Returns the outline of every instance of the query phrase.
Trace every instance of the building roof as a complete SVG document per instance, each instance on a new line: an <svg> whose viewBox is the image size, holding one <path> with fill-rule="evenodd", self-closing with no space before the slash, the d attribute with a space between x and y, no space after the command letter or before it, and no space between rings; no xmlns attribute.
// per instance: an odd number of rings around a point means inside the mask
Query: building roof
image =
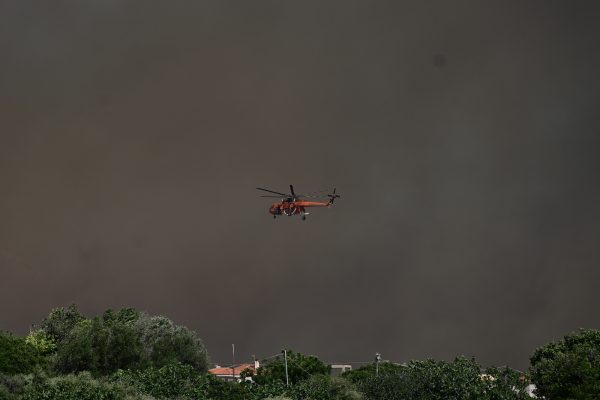
<svg viewBox="0 0 600 400"><path fill-rule="evenodd" d="M243 370L249 369L255 372L254 364L241 364L236 366L232 369L231 367L217 367L209 370L208 372L212 374L221 376L221 375L225 376L229 375L230 377L232 375L239 376Z"/></svg>

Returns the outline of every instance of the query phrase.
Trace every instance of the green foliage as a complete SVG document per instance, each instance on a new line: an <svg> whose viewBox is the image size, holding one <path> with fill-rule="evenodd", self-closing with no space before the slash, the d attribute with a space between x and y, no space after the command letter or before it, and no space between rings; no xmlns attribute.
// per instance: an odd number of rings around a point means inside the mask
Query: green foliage
<svg viewBox="0 0 600 400"><path fill-rule="evenodd" d="M559 399L575 399L588 400L600 398L600 330L581 330L578 332L572 333L564 337L561 341L550 343L537 349L530 359L531 363L530 372L532 380L536 386L536 394L552 400Z"/></svg>
<svg viewBox="0 0 600 400"><path fill-rule="evenodd" d="M528 398L524 394L529 383L528 377L523 375L522 373L507 367L499 368L495 367L491 367L485 370L484 380L487 379L493 389L489 393L489 398L502 400L506 399L523 398ZM515 398L515 393L519 395Z"/></svg>
<svg viewBox="0 0 600 400"><path fill-rule="evenodd" d="M185 327L175 325L170 319L160 316L149 316L145 314L141 314L135 322L133 326L141 342L144 353L144 358L148 364L157 367L176 362L192 365L198 372L206 372L208 369L208 358L206 350L201 340L196 333Z"/></svg>
<svg viewBox="0 0 600 400"><path fill-rule="evenodd" d="M27 373L31 372L43 361L35 347L27 343L25 339L0 330L0 373L12 374Z"/></svg>
<svg viewBox="0 0 600 400"><path fill-rule="evenodd" d="M377 370L376 363L364 365L357 369L347 371L342 374L342 377L347 380L354 383L358 383L363 381L376 375ZM397 373L404 367L398 364L387 362L383 362L379 364L379 374L381 375Z"/></svg>
<svg viewBox="0 0 600 400"><path fill-rule="evenodd" d="M0 396L0 400L6 399L15 399L19 398L24 392L26 387L33 381L34 375L31 374L27 375L19 374L17 375L0 375Z"/></svg>
<svg viewBox="0 0 600 400"><path fill-rule="evenodd" d="M138 367L142 358L142 345L134 329L128 324L118 321L114 321L108 325L106 341L106 347L102 349L105 350L105 358L102 365L102 372L106 374L120 368L129 368ZM105 326L108 324L105 321Z"/></svg>
<svg viewBox="0 0 600 400"><path fill-rule="evenodd" d="M287 352L288 372L290 383L296 383L309 378L313 375L330 375L330 366L324 363L314 356L308 356L288 350ZM264 384L277 381L286 383L285 362L283 355L265 363L257 370L257 374L254 379L258 384Z"/></svg>
<svg viewBox="0 0 600 400"><path fill-rule="evenodd" d="M25 339L26 343L34 347L40 355L45 356L50 354L54 352L57 347L56 342L53 337L52 337L43 330L39 329L30 332L28 336Z"/></svg>
<svg viewBox="0 0 600 400"><path fill-rule="evenodd" d="M327 375L316 374L295 384L288 386L277 380L262 384L251 383L245 382L240 384L223 381L217 378L211 378L209 386L208 398L212 400L245 400L282 399L305 400L361 400L362 396L351 383L342 378L336 377L331 377Z"/></svg>
<svg viewBox="0 0 600 400"><path fill-rule="evenodd" d="M9 393L8 389L5 387L1 385L0 386L0 400L11 400L15 399L15 397Z"/></svg>
<svg viewBox="0 0 600 400"><path fill-rule="evenodd" d="M41 325L41 329L32 333L28 339L33 344L37 345L41 352L49 355L53 350L52 345L56 344L56 354L51 355L53 370L60 373L71 373L85 371L90 371L95 375L108 375L119 369L137 369L152 366L157 368L177 362L190 365L200 372L206 372L208 368L208 357L201 339L192 331L184 327L175 325L169 318L159 316L153 317L129 308L118 311L106 310L101 317L87 319L81 315L74 305L66 309L60 308L53 310Z"/></svg>
<svg viewBox="0 0 600 400"><path fill-rule="evenodd" d="M53 309L49 315L41 323L40 328L43 332L55 340L58 344L68 337L74 327L85 319L85 318L79 311L76 305L72 304L66 309L61 307Z"/></svg>
<svg viewBox="0 0 600 400"><path fill-rule="evenodd" d="M57 354L55 367L57 371L66 372L90 371L98 375L107 375L121 368L135 368L139 366L142 358L142 345L134 329L130 324L122 322L110 314L106 314L101 318L97 317L92 320L83 320L74 327L69 336L62 341Z"/></svg>
<svg viewBox="0 0 600 400"><path fill-rule="evenodd" d="M280 381L275 381L267 383L262 384L250 383L241 383L245 387L249 394L247 398L260 399L282 397L292 397L293 391L293 386L286 386L286 384ZM224 400L226 398L220 398Z"/></svg>
<svg viewBox="0 0 600 400"><path fill-rule="evenodd" d="M283 396L275 396L273 397L268 397L264 399L266 400L293 400L292 398Z"/></svg>
<svg viewBox="0 0 600 400"><path fill-rule="evenodd" d="M254 391L255 387L249 384L225 381L210 374L208 378L207 398L214 400L235 400L258 399L262 399L268 396L256 397L262 392Z"/></svg>
<svg viewBox="0 0 600 400"><path fill-rule="evenodd" d="M507 368L489 368L483 373L480 365L472 359L458 358L451 362L429 360L409 362L406 366L383 362L379 366L379 374L375 374L375 364L369 364L335 378L329 377L330 367L314 357L288 351L288 370L290 385L286 385L284 355L279 356L263 364L252 378L254 382L226 382L207 373L208 359L203 343L193 331L175 324L166 317L148 315L129 308L116 311L108 310L98 317L87 319L73 306L54 309L38 328L24 338L0 331L0 400L72 400L156 400L160 399L203 400L410 400L529 400L525 390L527 380L521 373ZM536 394L550 400L565 399L600 399L600 330L582 330L566 336L563 340L538 348L531 358L530 376L538 389ZM68 373L50 378L45 373Z"/></svg>
<svg viewBox="0 0 600 400"><path fill-rule="evenodd" d="M64 373L75 372L89 370L96 370L98 356L94 351L94 330L92 326L92 322L88 320L81 321L69 332L69 336L65 338L60 342L54 363L54 368L57 372Z"/></svg>
<svg viewBox="0 0 600 400"><path fill-rule="evenodd" d="M395 372L382 374L359 381L358 386L367 399L388 400L396 399L415 400L458 400L467 399L498 400L529 399L524 390L524 383L516 386L514 381L501 375L498 370L491 370L499 375L482 376L481 368L473 359L458 358L451 362L430 360L410 362L407 366Z"/></svg>
<svg viewBox="0 0 600 400"><path fill-rule="evenodd" d="M326 400L361 400L362 396L350 382L342 378L323 375L315 375L301 382L294 387L293 393L293 397L297 399Z"/></svg>
<svg viewBox="0 0 600 400"><path fill-rule="evenodd" d="M148 395L152 396L157 399L203 399L207 398L209 379L205 374L201 374L191 366L178 363L176 364L171 364L158 368L151 367L143 370L131 370L127 371L121 370L114 374L110 381L120 384L128 394L137 396Z"/></svg>
<svg viewBox="0 0 600 400"><path fill-rule="evenodd" d="M122 389L115 385L102 381L93 379L89 373L83 373L78 375L68 375L47 379L31 384L22 397L23 400L125 400L125 395Z"/></svg>

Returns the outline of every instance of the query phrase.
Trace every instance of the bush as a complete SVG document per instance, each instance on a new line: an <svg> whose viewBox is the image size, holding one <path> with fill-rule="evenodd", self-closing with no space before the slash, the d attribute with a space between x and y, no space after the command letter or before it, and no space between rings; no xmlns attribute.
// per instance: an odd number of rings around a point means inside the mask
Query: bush
<svg viewBox="0 0 600 400"><path fill-rule="evenodd" d="M41 330L31 334L28 340L45 348L49 352L53 351L52 344L56 343L56 353L52 355L52 366L55 371L61 373L75 373L83 371L90 371L96 376L109 375L120 369L143 369L149 366L157 368L174 363L181 363L190 365L198 371L204 373L208 368L208 357L201 339L192 331L184 327L176 325L166 317L152 317L130 308L115 312L109 309L100 317L86 319L79 314L75 307L71 306L68 310L56 309L43 321Z"/></svg>
<svg viewBox="0 0 600 400"><path fill-rule="evenodd" d="M268 398L287 397L293 397L293 386L286 386L282 381L275 381L273 382L259 384L247 382L242 383L240 386L244 387L247 393L245 398L250 399L255 399L260 400ZM215 399L229 400L227 397L217 395L211 384L211 400L214 396ZM215 389L217 388L215 384Z"/></svg>
<svg viewBox="0 0 600 400"><path fill-rule="evenodd" d="M357 369L347 371L342 374L342 377L347 380L356 384L375 376L377 372L377 368L375 363L371 364L364 365ZM379 375L383 375L397 373L401 371L404 367L401 365L388 362L383 362L379 364L378 370Z"/></svg>
<svg viewBox="0 0 600 400"><path fill-rule="evenodd" d="M200 372L207 372L208 368L208 358L206 350L201 340L196 333L183 326L177 326L168 318L161 316L149 316L145 314L141 314L137 320L133 322L134 329L140 339L144 353L143 357L147 364L158 367L177 362L190 365Z"/></svg>
<svg viewBox="0 0 600 400"><path fill-rule="evenodd" d="M39 329L52 338L55 342L59 343L68 337L71 332L76 325L86 319L79 311L76 305L72 304L66 309L61 307L53 309L47 317L42 322Z"/></svg>
<svg viewBox="0 0 600 400"><path fill-rule="evenodd" d="M288 350L287 354L288 374L290 383L294 384L309 378L314 375L329 375L331 368L314 356L308 356ZM257 370L257 375L253 378L257 383L262 384L277 382L286 382L285 361L284 356L281 355L265 363Z"/></svg>
<svg viewBox="0 0 600 400"><path fill-rule="evenodd" d="M13 335L8 332L0 331L0 372L11 375L32 372L43 360L36 348L26 342L24 338Z"/></svg>
<svg viewBox="0 0 600 400"><path fill-rule="evenodd" d="M191 366L177 363L164 366L160 368L151 367L143 370L131 370L127 371L119 370L111 379L112 382L118 384L130 395L138 396L149 395L159 399L171 399L175 398L186 399L206 399L208 390L208 377L204 374L200 374Z"/></svg>
<svg viewBox="0 0 600 400"><path fill-rule="evenodd" d="M235 400L258 399L262 399L268 396L263 396L260 391L254 391L258 388L251 384L225 381L212 375L208 375L208 383L207 398L214 400Z"/></svg>
<svg viewBox="0 0 600 400"><path fill-rule="evenodd" d="M367 399L378 400L394 400L398 399L413 400L444 400L475 399L490 400L529 399L524 389L524 382L513 379L514 375L501 374L499 370L492 369L488 371L495 374L482 375L480 366L472 359L458 358L451 362L430 360L410 362L407 366L394 373L384 374L369 377L358 384L360 390Z"/></svg>
<svg viewBox="0 0 600 400"><path fill-rule="evenodd" d="M267 400L295 400L291 398L290 397L280 396L275 396L273 397L268 397L264 399Z"/></svg>
<svg viewBox="0 0 600 400"><path fill-rule="evenodd" d="M4 393L0 396L0 400L6 398L11 399L15 399L24 393L25 389L32 381L34 375L20 375L0 375L0 393Z"/></svg>
<svg viewBox="0 0 600 400"><path fill-rule="evenodd" d="M40 330L31 331L29 335L25 339L26 343L34 347L41 356L46 356L51 354L55 352L57 347L54 338L49 335L44 331L40 329Z"/></svg>
<svg viewBox="0 0 600 400"><path fill-rule="evenodd" d="M35 383L29 386L22 397L23 400L125 400L125 395L123 390L115 385L102 381L93 379L89 373L82 373L78 375L69 375L46 379L41 382Z"/></svg>
<svg viewBox="0 0 600 400"><path fill-rule="evenodd" d="M293 397L297 399L326 400L361 400L362 396L349 381L342 378L319 375L315 375L308 379L303 381L294 387Z"/></svg>

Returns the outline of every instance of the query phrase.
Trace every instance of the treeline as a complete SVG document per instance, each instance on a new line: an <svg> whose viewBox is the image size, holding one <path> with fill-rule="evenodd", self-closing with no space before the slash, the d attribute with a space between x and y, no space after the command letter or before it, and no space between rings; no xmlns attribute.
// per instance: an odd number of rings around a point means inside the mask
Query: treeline
<svg viewBox="0 0 600 400"><path fill-rule="evenodd" d="M241 375L252 379L240 383L226 382L207 373L209 361L205 347L196 333L162 316L151 316L130 308L117 311L108 310L100 316L88 319L73 306L53 310L26 338L0 331L0 400L149 400L160 399L197 400L260 400L264 399L321 400L418 400L479 399L488 400L529 399L526 388L530 381L537 386L536 395L548 399L600 399L600 331L584 330L567 335L563 340L538 348L531 357L531 366L526 375L509 368L483 368L475 360L461 357L451 362L431 360L409 362L406 366L381 362L377 372L374 364L349 371L338 377L330 377L330 367L315 357L288 351L287 377L291 383L286 385L286 369L282 356L263 363L254 376L250 370Z"/></svg>

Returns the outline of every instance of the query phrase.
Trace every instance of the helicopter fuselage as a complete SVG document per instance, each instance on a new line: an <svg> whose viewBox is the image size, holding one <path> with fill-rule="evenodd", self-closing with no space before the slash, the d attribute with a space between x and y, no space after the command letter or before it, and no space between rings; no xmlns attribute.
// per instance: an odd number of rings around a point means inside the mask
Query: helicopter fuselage
<svg viewBox="0 0 600 400"><path fill-rule="evenodd" d="M307 214L306 208L311 207L328 207L332 204L329 202L324 202L302 201L283 201L278 203L273 203L269 209L269 213L275 216L280 215L285 215L290 216L300 214Z"/></svg>
<svg viewBox="0 0 600 400"><path fill-rule="evenodd" d="M335 199L341 197L336 192L335 186L331 194L322 195L304 194L296 195L294 191L293 185L290 185L290 194L258 187L256 189L270 194L266 195L262 195L261 197L279 198L282 200L277 203L273 203L269 209L269 213L273 215L273 218L277 218L278 215L285 215L289 216L296 215L301 215L302 220L306 220L306 215L310 214L306 211L306 208L313 207L330 207L333 203ZM309 201L301 200L307 197L313 198L324 197L329 197L329 202Z"/></svg>

